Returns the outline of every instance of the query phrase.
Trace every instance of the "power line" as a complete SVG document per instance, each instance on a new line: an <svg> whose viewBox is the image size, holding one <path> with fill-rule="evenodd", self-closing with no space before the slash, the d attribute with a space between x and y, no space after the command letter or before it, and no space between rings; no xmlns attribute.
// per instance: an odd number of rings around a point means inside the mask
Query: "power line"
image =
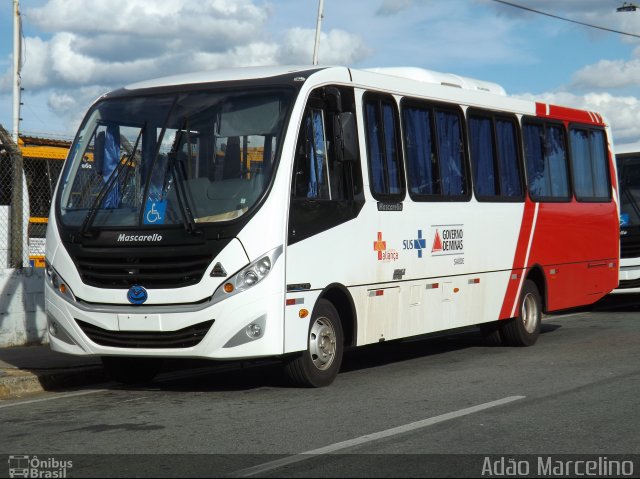
<svg viewBox="0 0 640 479"><path fill-rule="evenodd" d="M588 27L632 37L636 38L640 38L640 35L630 33L586 23L552 14L503 0L491 0L495 2L534 13L565 21L577 24Z"/></svg>

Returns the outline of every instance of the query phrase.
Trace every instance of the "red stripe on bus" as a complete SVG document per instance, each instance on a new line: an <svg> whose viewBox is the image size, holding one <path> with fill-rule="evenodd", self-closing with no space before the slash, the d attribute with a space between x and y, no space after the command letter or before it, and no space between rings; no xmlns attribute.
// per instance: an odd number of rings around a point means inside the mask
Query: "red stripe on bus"
<svg viewBox="0 0 640 479"><path fill-rule="evenodd" d="M567 107L536 102L536 116L561 120L571 122L578 122L588 124L594 124L603 125L602 117L587 111Z"/></svg>
<svg viewBox="0 0 640 479"><path fill-rule="evenodd" d="M498 319L506 319L510 318L514 303L516 299L523 274L523 268L526 268L525 261L529 247L529 242L535 214L535 203L527 199L524 205L523 215L521 223L520 230L510 276L516 275L516 279L509 279L500 314Z"/></svg>

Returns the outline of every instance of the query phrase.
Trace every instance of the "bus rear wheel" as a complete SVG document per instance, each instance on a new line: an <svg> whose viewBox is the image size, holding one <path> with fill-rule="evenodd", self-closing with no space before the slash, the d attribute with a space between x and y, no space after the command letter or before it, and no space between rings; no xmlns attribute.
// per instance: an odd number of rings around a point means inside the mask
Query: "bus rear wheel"
<svg viewBox="0 0 640 479"><path fill-rule="evenodd" d="M529 346L535 343L539 335L541 327L542 307L541 296L535 283L530 280L526 280L523 286L520 297L518 307L518 316L507 321L502 327L500 331L503 339L507 345L514 346Z"/></svg>
<svg viewBox="0 0 640 479"><path fill-rule="evenodd" d="M285 372L294 385L306 387L322 387L327 386L335 380L341 366L344 348L343 332L339 316L333 304L326 300L320 298L314 308L310 322L308 335L307 350L288 361L285 366Z"/></svg>
<svg viewBox="0 0 640 479"><path fill-rule="evenodd" d="M101 359L106 373L114 380L126 384L146 383L151 381L155 377L162 367L163 360L159 358L131 357L103 356Z"/></svg>

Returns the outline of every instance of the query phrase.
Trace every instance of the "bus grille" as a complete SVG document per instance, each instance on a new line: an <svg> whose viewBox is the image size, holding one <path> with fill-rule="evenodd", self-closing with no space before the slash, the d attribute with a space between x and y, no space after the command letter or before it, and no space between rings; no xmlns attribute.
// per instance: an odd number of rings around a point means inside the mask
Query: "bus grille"
<svg viewBox="0 0 640 479"><path fill-rule="evenodd" d="M116 289L129 288L134 285L142 285L148 289L156 289L185 287L196 284L202 279L206 269L213 259L212 254L178 254L168 251L164 254L158 252L156 247L153 255L131 252L124 253L105 249L98 254L87 254L86 250L82 253L75 256L76 263L83 282L91 286Z"/></svg>
<svg viewBox="0 0 640 479"><path fill-rule="evenodd" d="M214 322L214 320L203 322L177 331L161 332L133 331L116 331L106 330L86 322L76 319L76 322L85 334L95 343L102 346L129 348L161 348L165 349L174 348L186 348L193 347L200 343Z"/></svg>
<svg viewBox="0 0 640 479"><path fill-rule="evenodd" d="M621 237L621 258L635 258L640 257L640 234L629 234Z"/></svg>
<svg viewBox="0 0 640 479"><path fill-rule="evenodd" d="M618 287L619 290L624 289L636 288L640 288L640 279L636 279L632 280L621 280Z"/></svg>

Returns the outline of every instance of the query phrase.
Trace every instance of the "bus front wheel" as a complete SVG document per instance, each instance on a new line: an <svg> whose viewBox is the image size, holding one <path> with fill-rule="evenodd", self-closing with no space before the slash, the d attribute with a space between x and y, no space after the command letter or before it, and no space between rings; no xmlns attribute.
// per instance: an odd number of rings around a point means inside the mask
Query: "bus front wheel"
<svg viewBox="0 0 640 479"><path fill-rule="evenodd" d="M323 299L319 299L314 308L308 332L307 350L288 361L285 366L285 371L290 379L295 385L307 387L324 387L332 383L338 374L342 361L344 346L342 326L337 311L332 303Z"/></svg>
<svg viewBox="0 0 640 479"><path fill-rule="evenodd" d="M535 283L530 280L526 280L521 291L518 307L518 316L507 321L502 327L500 331L503 339L507 345L514 346L528 346L533 345L536 341L540 332L541 327L542 307L541 296Z"/></svg>

